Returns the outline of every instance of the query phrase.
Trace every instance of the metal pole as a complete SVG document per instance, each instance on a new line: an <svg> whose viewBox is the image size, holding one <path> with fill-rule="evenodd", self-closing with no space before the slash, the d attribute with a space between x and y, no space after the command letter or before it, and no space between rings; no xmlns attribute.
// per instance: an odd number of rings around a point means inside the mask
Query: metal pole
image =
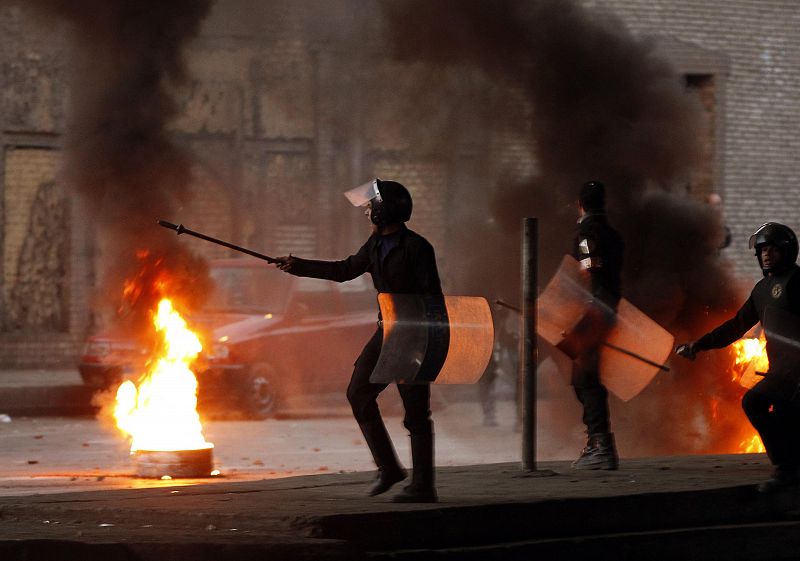
<svg viewBox="0 0 800 561"><path fill-rule="evenodd" d="M524 218L523 223L522 260L522 323L521 327L519 373L522 382L523 426L522 434L523 442L522 453L523 457L522 464L523 470L536 471L536 381L538 352L536 334L537 328L536 324L537 318L536 302L538 289L537 282L538 240L538 220L534 218Z"/></svg>

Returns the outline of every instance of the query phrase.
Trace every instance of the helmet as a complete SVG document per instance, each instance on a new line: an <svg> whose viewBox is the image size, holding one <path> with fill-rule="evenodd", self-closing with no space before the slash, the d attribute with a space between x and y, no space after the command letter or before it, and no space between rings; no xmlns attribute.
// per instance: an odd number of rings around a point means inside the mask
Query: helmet
<svg viewBox="0 0 800 561"><path fill-rule="evenodd" d="M764 274L788 267L796 261L798 256L798 242L795 234L788 226L775 222L767 222L758 228L754 234L749 238L749 248L755 249L755 253ZM771 244L779 248L782 254L781 261L779 264L766 268L763 265L760 253L762 247L767 244Z"/></svg>
<svg viewBox="0 0 800 561"><path fill-rule="evenodd" d="M582 185L579 195L579 201L583 209L587 211L602 211L605 207L605 188L604 184L598 181L588 181Z"/></svg>
<svg viewBox="0 0 800 561"><path fill-rule="evenodd" d="M345 195L354 206L363 206L367 203L371 203L370 217L372 222L379 226L388 224L405 222L409 220L412 212L412 197L406 188L398 182L377 179L345 192Z"/></svg>

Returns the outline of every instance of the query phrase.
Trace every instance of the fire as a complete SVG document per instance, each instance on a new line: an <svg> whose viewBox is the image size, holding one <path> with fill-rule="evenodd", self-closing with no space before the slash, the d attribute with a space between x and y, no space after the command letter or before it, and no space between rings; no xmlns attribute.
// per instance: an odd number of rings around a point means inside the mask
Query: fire
<svg viewBox="0 0 800 561"><path fill-rule="evenodd" d="M762 377L757 373L766 373L769 369L769 362L766 350L766 340L763 333L757 338L745 338L735 342L732 346L735 353L735 359L732 371L732 381L737 382L743 387L748 389L753 387ZM748 429L750 434L739 443L737 453L761 453L765 451L761 438L753 429Z"/></svg>
<svg viewBox="0 0 800 561"><path fill-rule="evenodd" d="M188 450L211 448L213 444L206 442L197 410L197 380L190 367L202 349L199 338L188 327L169 299L164 298L158 304L153 323L159 338L159 354L148 363L147 371L137 384L127 380L119 386L116 397L117 401L114 415L118 428L131 437L131 453L138 450L159 451Z"/></svg>
<svg viewBox="0 0 800 561"><path fill-rule="evenodd" d="M738 369L734 368L733 373L733 381L739 381L745 387L751 388L757 382L747 375L749 372L751 376L757 372L766 373L769 368L769 361L766 352L766 340L763 334L758 338L745 338L735 342L732 346L736 354L735 361L735 365L741 367Z"/></svg>
<svg viewBox="0 0 800 561"><path fill-rule="evenodd" d="M760 437L756 434L754 434L748 439L743 440L739 445L739 453L761 453L765 452L765 447L764 447Z"/></svg>

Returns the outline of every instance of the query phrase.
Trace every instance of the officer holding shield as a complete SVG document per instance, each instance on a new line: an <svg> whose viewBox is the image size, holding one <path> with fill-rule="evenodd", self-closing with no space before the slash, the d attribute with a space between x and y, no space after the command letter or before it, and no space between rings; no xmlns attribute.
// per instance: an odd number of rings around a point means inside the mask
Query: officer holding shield
<svg viewBox="0 0 800 561"><path fill-rule="evenodd" d="M279 268L293 275L318 278L341 282L351 280L367 272L371 274L374 286L379 293L437 295L442 293L433 247L426 239L406 227L412 211L412 199L407 189L397 181L375 180L344 193L354 206L364 206L371 223L372 233L364 245L353 255L341 261L324 261L304 259L293 256L277 258ZM349 403L378 469L377 477L369 490L369 496L382 494L407 477L397 457L381 416L376 399L388 385L370 383L370 377L380 355L383 339L382 323L379 318L378 328L357 359L347 392ZM430 386L423 384L397 384L405 408L404 425L410 433L413 472L411 484L393 498L394 502L436 502L437 498L434 483L434 453L433 430L430 407Z"/></svg>
<svg viewBox="0 0 800 561"><path fill-rule="evenodd" d="M762 492L769 492L783 488L800 486L800 446L796 443L800 432L800 272L796 262L798 255L798 242L794 232L787 226L773 221L762 225L750 238L750 248L754 250L764 277L756 284L747 300L734 317L695 341L680 345L676 350L677 354L693 360L698 352L726 347L742 337L755 325L760 322L765 331L769 370L764 378L744 395L742 405L746 415L759 434L774 468L773 477L757 487Z"/></svg>
<svg viewBox="0 0 800 561"><path fill-rule="evenodd" d="M576 395L583 407L583 421L586 426L588 436L587 443L580 456L571 466L575 469L593 470L597 469L616 470L618 466L618 458L609 419L608 392L600 380L599 367L600 345L604 335L614 323L617 305L621 297L621 274L624 246L621 237L608 222L605 211L605 186L597 181L589 181L582 186L579 196L579 217L573 249L573 255L578 261L584 274L589 277L592 301L586 316L564 338L564 345L558 346L574 359L572 377L572 383ZM570 343L578 340L583 341L578 346Z"/></svg>

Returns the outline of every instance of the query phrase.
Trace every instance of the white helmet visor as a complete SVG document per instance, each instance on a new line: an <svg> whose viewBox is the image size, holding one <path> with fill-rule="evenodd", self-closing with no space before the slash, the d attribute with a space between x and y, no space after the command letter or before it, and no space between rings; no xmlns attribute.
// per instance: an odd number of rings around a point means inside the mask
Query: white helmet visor
<svg viewBox="0 0 800 561"><path fill-rule="evenodd" d="M382 200L378 186L378 179L375 179L356 187L343 193L354 207L360 207L365 205L372 200L377 198L378 202Z"/></svg>

